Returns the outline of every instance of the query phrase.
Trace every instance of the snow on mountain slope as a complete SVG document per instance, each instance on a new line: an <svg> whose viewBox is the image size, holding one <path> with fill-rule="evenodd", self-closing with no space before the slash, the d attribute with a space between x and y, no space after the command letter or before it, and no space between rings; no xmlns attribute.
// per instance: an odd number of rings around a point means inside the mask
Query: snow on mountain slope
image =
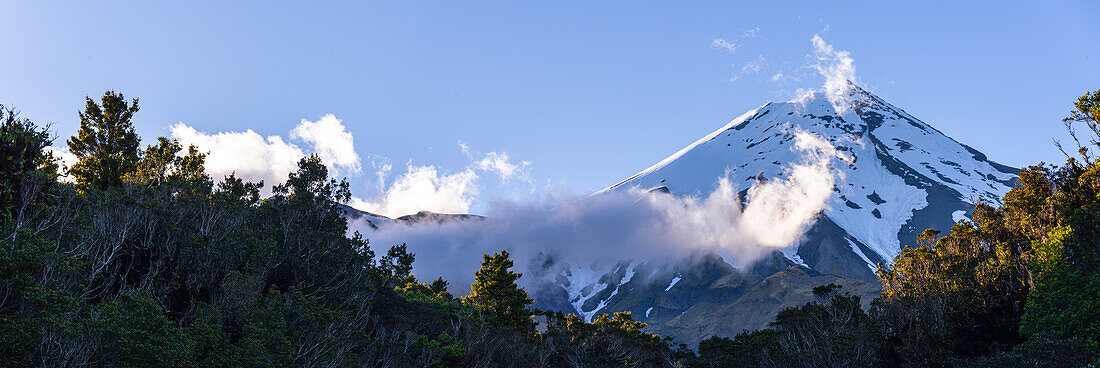
<svg viewBox="0 0 1100 368"><path fill-rule="evenodd" d="M622 260L618 264L584 267L569 265L551 286L534 295L538 307L574 312L588 320L601 313L631 311L650 326L650 330L690 342L715 334L729 335L767 325L781 308L803 303L810 288L828 282L840 283L869 300L877 293L876 264L889 263L905 244L915 244L916 235L928 227L946 231L958 220L965 218L979 198L998 204L1015 179L1017 170L988 160L984 154L954 140L902 110L850 83L842 104L819 91L785 103L770 103L748 112L669 157L595 195L637 187L661 195L705 197L719 186L719 178L726 178L744 194L758 181L787 178L786 170L802 158L792 149L797 131L813 133L825 138L846 159L832 161L837 173L829 205L798 241L745 269L734 269L728 259L713 254L697 264L666 265L640 260Z"/></svg>
<svg viewBox="0 0 1100 368"><path fill-rule="evenodd" d="M948 137L937 130L864 90L851 84L847 103L840 111L821 93L815 93L784 103L770 103L746 113L659 163L605 190L610 191L632 186L666 191L674 195L702 196L714 190L720 177L728 177L744 190L760 179L784 177L783 168L798 160L797 154L790 149L796 128L821 135L838 149L854 158L852 162L836 162L840 174L829 209L823 214L876 255L873 259L890 260L897 254L908 234L922 230L918 225L930 220L913 221L916 213L936 207L930 214L936 224L954 223L953 212L968 210L980 197L998 204L1001 196L1009 190L1016 170L987 160L984 155ZM872 266L874 262L856 242L849 241L853 252ZM797 253L786 252L793 262L804 263Z"/></svg>

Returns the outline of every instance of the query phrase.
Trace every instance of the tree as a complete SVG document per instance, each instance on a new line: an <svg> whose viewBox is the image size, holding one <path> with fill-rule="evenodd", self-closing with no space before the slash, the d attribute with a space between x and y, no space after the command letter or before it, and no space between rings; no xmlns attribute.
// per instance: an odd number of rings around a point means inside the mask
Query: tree
<svg viewBox="0 0 1100 368"><path fill-rule="evenodd" d="M79 113L81 123L77 135L70 138L67 143L71 152L80 159L69 171L77 183L83 190L93 189L102 190L121 186L123 176L136 170L139 162L138 151L140 142L131 122L132 115L139 110L137 98L128 103L122 94L107 91L101 99L101 105L87 96L85 110Z"/></svg>
<svg viewBox="0 0 1100 368"><path fill-rule="evenodd" d="M57 181L56 165L48 154L49 134L8 110L0 109L0 194L6 195L0 214L0 366L224 367L340 367L344 366L503 367L560 366L563 361L598 367L668 367L680 359L664 340L642 331L644 325L622 312L587 323L575 315L547 320L550 332L536 334L527 308L532 301L518 286L507 252L487 258L470 304L447 294L448 283L440 277L429 284L417 283L411 273L414 256L402 243L377 253L359 233L350 233L340 205L351 197L347 180L333 180L317 155L301 159L298 169L261 201L261 183L249 183L229 174L216 185L204 172L204 154L163 137L139 151L125 140L138 141L127 121L137 108L111 92L100 105L92 102L84 115L83 135L72 139L74 147L84 143L82 189L91 195L80 195L76 184Z"/></svg>
<svg viewBox="0 0 1100 368"><path fill-rule="evenodd" d="M1100 143L1097 139L1100 135L1100 90L1092 92L1088 92L1081 96L1075 104L1075 109L1071 111L1069 116L1063 119L1067 129L1078 147L1078 152L1087 163L1092 163L1093 158L1089 153L1089 147L1100 147ZM1076 135L1074 128L1074 123L1084 124L1092 135L1087 145Z"/></svg>
<svg viewBox="0 0 1100 368"><path fill-rule="evenodd" d="M710 368L729 367L771 367L792 365L792 358L787 350L780 345L780 333L773 329L763 329L754 331L744 331L732 338L713 336L700 342L698 346L698 357L690 367Z"/></svg>
<svg viewBox="0 0 1100 368"><path fill-rule="evenodd" d="M204 187L210 187L210 179L205 172L205 154L200 153L195 146L189 146L185 154L182 146L177 140L170 140L164 137L159 137L156 145L148 146L142 153L140 161L134 170L126 175L127 181L133 183L152 187L161 186L168 186L175 190L179 187L190 183L199 184Z"/></svg>
<svg viewBox="0 0 1100 368"><path fill-rule="evenodd" d="M1015 251L1016 238L1005 234L1001 212L980 203L972 214L974 221L961 221L954 226L949 234L941 238L925 237L934 246L906 247L897 255L889 268L881 267L877 272L883 287L883 294L874 301L871 313L904 362L915 365L935 365L953 357L989 356L997 345L1014 345L1023 341L1017 330L1028 293L1027 278L1019 251Z"/></svg>
<svg viewBox="0 0 1100 368"><path fill-rule="evenodd" d="M32 201L38 198L44 190L56 181L56 165L52 157L46 149L52 142L47 132L28 119L19 118L16 111L0 105L0 209L16 217Z"/></svg>
<svg viewBox="0 0 1100 368"><path fill-rule="evenodd" d="M508 251L503 251L491 256L487 254L483 256L481 267L475 274L475 281L471 287L471 294L466 298L467 302L476 306L496 317L501 324L524 332L533 330L533 323L527 306L533 303L533 299L529 297L526 291L518 287L516 282L523 274L509 270L513 265L513 261L509 259Z"/></svg>
<svg viewBox="0 0 1100 368"><path fill-rule="evenodd" d="M438 277L429 285L429 289L434 295L443 296L448 299L450 299L450 295L447 291L448 285L449 287L449 282L445 281L442 277Z"/></svg>
<svg viewBox="0 0 1100 368"><path fill-rule="evenodd" d="M1056 214L1047 227L1048 231L1033 239L1032 266L1035 285L1028 302L1022 324L1022 330L1032 336L1043 335L1061 339L1080 337L1086 341L1094 352L1100 351L1100 300L1096 296L1100 291L1100 242L1096 242L1100 234L1100 161L1095 160L1084 146L1078 143L1084 164L1079 164L1071 157L1065 166L1047 170L1022 188L1015 189L1038 191L1032 188L1052 188L1043 199ZM1100 134L1100 90L1082 95L1075 105L1076 109L1065 120L1067 124L1084 123L1095 136L1089 139L1094 146Z"/></svg>
<svg viewBox="0 0 1100 368"><path fill-rule="evenodd" d="M122 367L186 367L190 350L187 339L182 338L179 328L171 323L165 316L163 310L149 293L143 292L119 294L118 298L100 306L93 316L93 322L102 337L108 361Z"/></svg>

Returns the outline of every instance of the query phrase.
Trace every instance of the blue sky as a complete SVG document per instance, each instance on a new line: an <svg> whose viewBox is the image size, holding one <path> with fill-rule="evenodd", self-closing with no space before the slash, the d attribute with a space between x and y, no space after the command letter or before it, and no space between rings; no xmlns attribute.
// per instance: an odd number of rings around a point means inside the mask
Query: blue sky
<svg viewBox="0 0 1100 368"><path fill-rule="evenodd" d="M306 147L307 135L291 133L306 120L315 124L331 113L352 135L361 170L346 167L356 195L367 200L380 194L375 173L384 161L394 166L386 185L405 173L408 161L424 175L479 177L459 184L477 189L470 206L475 213L492 199L534 196L550 187L581 194L606 187L651 165L752 108L769 101L791 99L799 88L819 88L823 79L806 66L813 49L810 40L816 33L837 49L849 51L864 87L999 162L1015 166L1063 160L1051 140L1065 137L1060 121L1078 95L1100 87L1100 26L1093 19L1100 9L1096 2L1048 2L997 4L924 1L905 4L809 2L772 3L694 2L689 4L644 2L357 2L321 4L300 2L251 3L179 2L174 3L6 1L0 7L6 19L0 23L0 103L17 107L25 117L51 124L62 141L75 132L83 97L112 89L142 100L135 124L143 139L172 135L176 123L204 133L252 131ZM510 176L478 164L505 154L520 173ZM736 44L733 50L715 44L716 38Z"/></svg>

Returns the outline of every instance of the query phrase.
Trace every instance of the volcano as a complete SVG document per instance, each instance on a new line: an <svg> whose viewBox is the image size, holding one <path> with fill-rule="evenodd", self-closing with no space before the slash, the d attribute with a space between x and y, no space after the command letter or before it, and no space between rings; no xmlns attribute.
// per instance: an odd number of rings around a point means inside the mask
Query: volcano
<svg viewBox="0 0 1100 368"><path fill-rule="evenodd" d="M791 148L797 130L819 135L850 159L833 163L838 174L828 208L821 213L798 241L749 267L738 269L714 254L674 267L627 260L601 268L574 267L557 276L553 284L535 290L536 307L578 314L588 319L598 314L630 310L636 319L646 322L652 332L670 335L690 344L712 335L732 336L742 331L766 327L780 309L812 300L812 287L832 282L844 286L841 290L862 296L865 303L878 294L880 288L874 272L878 264L888 265L905 245L915 245L918 233L930 228L946 232L955 222L965 219L976 203L983 200L997 206L1013 184L1019 170L989 160L984 154L943 134L939 130L851 83L840 93L812 92L785 103L769 103L747 112L662 161L594 195L634 188L678 196L702 196L715 190L718 178L726 177L743 189L759 181L784 178L784 170L800 158Z"/></svg>

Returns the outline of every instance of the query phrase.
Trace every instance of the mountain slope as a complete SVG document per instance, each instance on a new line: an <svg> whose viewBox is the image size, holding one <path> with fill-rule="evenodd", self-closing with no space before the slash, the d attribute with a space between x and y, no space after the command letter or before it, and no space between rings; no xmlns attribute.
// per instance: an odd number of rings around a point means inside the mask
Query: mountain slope
<svg viewBox="0 0 1100 368"><path fill-rule="evenodd" d="M361 224L373 230L377 230L382 226L397 223L409 225L425 222L439 223L452 222L459 222L483 219L484 217L478 215L468 214L446 214L427 211L421 211L415 214L406 215L394 218L356 209L347 205L337 203L343 215L351 224Z"/></svg>
<svg viewBox="0 0 1100 368"><path fill-rule="evenodd" d="M814 94L802 100L768 104L749 112L670 157L606 190L632 186L663 189L675 195L702 195L714 190L719 177L728 176L743 188L748 188L759 178L781 177L783 167L797 161L797 154L789 149L795 128L823 136L839 150L851 155L855 162L836 167L844 176L839 180L831 206L824 214L852 237L854 252L863 252L871 266L876 259L892 259L902 245L926 228L950 226L959 215L956 211L968 211L980 197L998 204L1001 196L1009 190L1017 170L988 160L983 154L946 136L937 130L864 90L852 86L844 111L838 111L822 94Z"/></svg>
<svg viewBox="0 0 1100 368"><path fill-rule="evenodd" d="M999 205L1001 196L1009 190L1018 170L988 160L985 155L951 138L900 109L851 84L849 91L839 99L816 93L783 103L770 103L743 114L726 125L649 168L602 191L606 192L635 187L676 195L705 196L718 186L717 178L726 177L743 190L760 180L784 177L784 168L799 161L798 154L790 149L796 130L818 134L852 159L833 163L839 173L828 208L820 214L799 242L748 270L738 270L714 260L650 271L645 263L625 262L611 269L574 268L564 272L553 287L541 288L535 295L540 306L561 308L588 317L601 313L629 310L656 331L670 334L690 343L713 334L729 336L744 328L763 328L780 308L807 302L810 287L834 281L845 286L845 291L863 295L866 302L877 293L877 279L873 273L876 263L891 261L903 245L915 244L916 235L927 228L945 230L968 213L980 198Z"/></svg>

